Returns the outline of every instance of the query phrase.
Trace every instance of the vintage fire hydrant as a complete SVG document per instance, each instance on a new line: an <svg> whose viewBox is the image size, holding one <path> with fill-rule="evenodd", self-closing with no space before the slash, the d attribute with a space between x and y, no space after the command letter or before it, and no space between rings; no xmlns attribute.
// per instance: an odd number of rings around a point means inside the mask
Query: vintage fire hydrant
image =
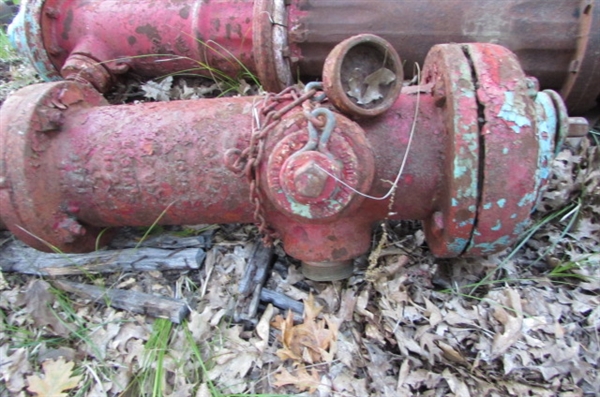
<svg viewBox="0 0 600 397"><path fill-rule="evenodd" d="M420 86L407 87L397 98L393 93L401 86L401 70L394 70L398 65L376 41L346 42L326 66L323 87L331 102L320 102L315 88L302 92L292 87L278 95L195 100L110 106L101 95L89 85L72 81L45 83L22 88L4 103L0 118L0 216L15 235L33 247L47 251L53 247L65 252L87 252L110 237L104 228L158 224L229 223L257 223L266 234L280 237L286 253L302 261L305 276L319 280L341 279L352 273L352 259L369 250L373 225L382 220L422 219L428 244L435 255L445 257L494 253L509 246L529 225L529 217L548 178L552 158L571 125L581 121L568 118L562 99L553 91L538 91L535 80L525 76L514 54L500 46L488 44L459 44L437 45L427 54ZM356 68L345 68L367 52L375 58ZM363 85L374 75L386 77L367 84L368 98ZM397 77L382 72L382 65ZM330 104L339 104L346 115Z"/></svg>
<svg viewBox="0 0 600 397"><path fill-rule="evenodd" d="M422 63L432 45L448 42L486 42L504 45L517 55L526 73L537 78L542 88L558 90L573 114L581 114L597 106L600 93L600 0L501 0L455 1L421 0L417 2L378 0L204 0L152 1L24 0L20 13L10 28L12 40L23 55L29 59L41 75L49 79L76 77L91 81L99 91L107 90L119 76L128 72L147 77L155 77L175 73L197 73L212 77L223 74L237 78L248 72L258 76L266 91L277 92L303 78L320 77L326 56L337 43L358 33L372 33L387 39L405 58L405 76L412 76L414 62Z"/></svg>

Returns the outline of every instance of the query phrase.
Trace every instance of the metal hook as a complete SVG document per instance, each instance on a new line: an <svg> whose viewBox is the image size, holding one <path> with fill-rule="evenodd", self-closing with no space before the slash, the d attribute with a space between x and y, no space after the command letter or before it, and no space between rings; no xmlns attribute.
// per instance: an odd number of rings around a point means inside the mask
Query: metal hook
<svg viewBox="0 0 600 397"><path fill-rule="evenodd" d="M313 89L316 90L323 91L323 84L320 82L310 82L308 83L307 83L304 89L305 93ZM323 92L321 95L311 98L311 101L322 103L326 98L326 93Z"/></svg>
<svg viewBox="0 0 600 397"><path fill-rule="evenodd" d="M307 112L308 126L308 140L304 147L297 152L298 153L317 149L323 153L329 155L329 153L326 147L336 123L335 115L332 111L326 108L315 108L309 115ZM319 116L325 116L326 121L322 131L321 137L319 139L317 128L310 120L318 117Z"/></svg>
<svg viewBox="0 0 600 397"><path fill-rule="evenodd" d="M325 126L323 127L321 136L318 143L318 150L325 154L329 154L327 147L328 142L335 127L336 121L334 113L330 110L326 108L317 108L311 112L312 117L325 116L326 120ZM312 134L317 134L316 128L313 124L309 122L308 126L309 130L309 136Z"/></svg>

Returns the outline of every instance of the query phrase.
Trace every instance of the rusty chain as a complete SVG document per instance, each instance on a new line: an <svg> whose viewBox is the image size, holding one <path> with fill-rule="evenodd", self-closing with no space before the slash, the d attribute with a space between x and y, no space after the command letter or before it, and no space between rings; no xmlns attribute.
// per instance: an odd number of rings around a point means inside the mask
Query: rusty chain
<svg viewBox="0 0 600 397"><path fill-rule="evenodd" d="M227 157L234 155L238 157L229 165L234 172L245 174L250 184L250 200L254 207L254 218L265 245L270 245L279 237L275 231L267 225L260 189L260 177L258 167L264 156L264 149L267 137L289 111L299 106L303 106L305 115L310 123L319 126L324 126L323 122L310 114L311 101L320 102L324 100L324 95L314 98L321 87L319 83L315 84L309 83L304 90L297 86L291 86L276 94L268 93L258 107L258 115L253 115L253 127L249 145L243 151L231 150ZM279 105L288 101L290 102L278 110Z"/></svg>

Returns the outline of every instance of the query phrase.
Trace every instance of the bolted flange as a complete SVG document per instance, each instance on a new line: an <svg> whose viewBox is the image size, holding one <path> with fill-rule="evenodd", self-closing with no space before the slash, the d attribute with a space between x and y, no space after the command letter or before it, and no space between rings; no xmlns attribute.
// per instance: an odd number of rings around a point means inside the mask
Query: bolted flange
<svg viewBox="0 0 600 397"><path fill-rule="evenodd" d="M558 120L567 116L564 110L554 104L556 94L548 91L537 93L534 81L525 76L514 54L500 46L475 43L460 45L438 45L431 50L424 67L424 83L433 85L435 101L442 109L450 139L446 154L446 183L436 199L438 208L424 223L428 243L435 255L445 257L464 255L473 256L497 252L509 246L529 226L529 217L549 176L549 166L557 141L561 141L566 129Z"/></svg>

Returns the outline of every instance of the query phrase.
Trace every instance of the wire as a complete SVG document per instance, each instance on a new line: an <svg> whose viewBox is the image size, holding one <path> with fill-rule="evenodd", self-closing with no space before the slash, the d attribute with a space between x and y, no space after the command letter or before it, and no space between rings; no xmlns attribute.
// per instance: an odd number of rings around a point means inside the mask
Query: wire
<svg viewBox="0 0 600 397"><path fill-rule="evenodd" d="M384 200L390 197L394 192L403 173L411 146L416 128L419 109L420 101L420 90L417 90L415 112L407 146L403 158L401 165L392 186L386 194L380 197L368 195L368 194L361 192L349 185L345 182L322 167L316 164L316 166L345 187L357 194L366 198L374 200ZM415 64L417 71L417 81L420 81L420 75L421 73L419 65Z"/></svg>

